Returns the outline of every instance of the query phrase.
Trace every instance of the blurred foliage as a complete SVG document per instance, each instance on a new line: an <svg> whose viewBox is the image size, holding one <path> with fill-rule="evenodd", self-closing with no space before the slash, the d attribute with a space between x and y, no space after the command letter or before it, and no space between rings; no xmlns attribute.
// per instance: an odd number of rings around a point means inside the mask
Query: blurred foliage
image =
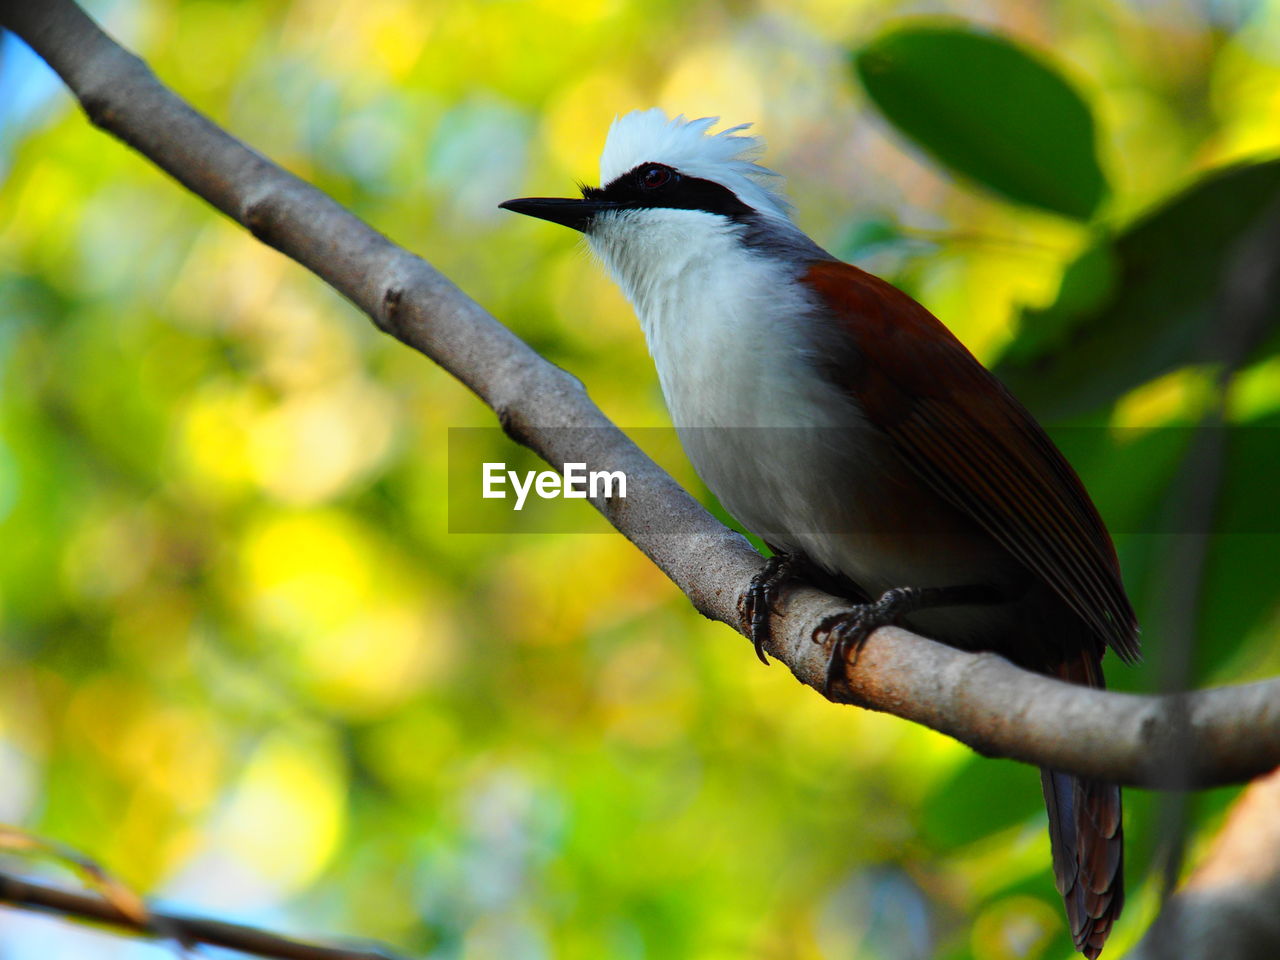
<svg viewBox="0 0 1280 960"><path fill-rule="evenodd" d="M492 426L492 415L440 370L386 338L316 279L253 240L85 122L46 70L9 37L0 66L0 818L86 851L130 884L184 908L301 932L380 938L411 954L443 958L1064 958L1070 952L1052 879L1036 774L892 718L828 705L776 667L764 670L730 631L706 621L616 534L447 533L448 428ZM590 180L609 119L638 106L756 121L812 235L920 297L1048 418L1112 525L1147 636L1148 666L1110 669L1114 687L1152 689L1161 659L1162 562L1185 539L1154 521L1181 469L1186 431L1219 401L1243 431L1231 447L1224 509L1246 516L1274 498L1280 367L1264 347L1217 397L1209 339L1224 261L1275 190L1280 131L1280 4L1273 0L931 3L968 25L908 22L908 0L411 2L407 0L105 0L90 8L194 105L434 263L549 357L579 375L609 416L627 428L666 423L655 379L629 308L568 232L501 214L497 201ZM1276 537L1238 524L1212 538L1196 665L1198 683L1240 681L1277 673ZM968 63L903 56L936 90L975 91L963 114L932 100L894 131L848 71L848 62L925 32L948 51L977 42L1006 51ZM1134 941L1155 910L1153 797L1128 792L1130 905L1108 957ZM106 956L110 940L53 921L0 912L0 958ZM1003 170L959 161L981 121L1011 135L991 157L1058 173L1018 192ZM1051 106L1017 137L1018 91L997 86L1032 70ZM1192 846L1205 842L1233 791L1201 795ZM1029 207L955 181L930 155ZM662 449L662 463L705 496L680 454ZM507 440L493 440L492 460L517 459ZM1060 157L1035 153L1065 137Z"/></svg>
<svg viewBox="0 0 1280 960"><path fill-rule="evenodd" d="M1067 268L1057 301L1043 310L1027 311L1023 321L1024 333L1006 351L997 370L1009 387L1044 416L1059 417L1083 414L1114 406L1126 393L1165 374L1215 361L1227 319L1222 316L1223 290L1228 271L1255 223L1280 215L1280 160L1219 170L1112 236L1104 234ZM1270 328L1279 329L1280 303L1271 304ZM1280 344L1271 341L1259 359Z"/></svg>
<svg viewBox="0 0 1280 960"><path fill-rule="evenodd" d="M863 86L879 108L893 123L947 165L1012 199L1087 221L1105 196L1106 182L1095 155L1093 118L1087 105L1057 72L1009 41L957 27L915 26L889 32L859 50L854 61Z"/></svg>

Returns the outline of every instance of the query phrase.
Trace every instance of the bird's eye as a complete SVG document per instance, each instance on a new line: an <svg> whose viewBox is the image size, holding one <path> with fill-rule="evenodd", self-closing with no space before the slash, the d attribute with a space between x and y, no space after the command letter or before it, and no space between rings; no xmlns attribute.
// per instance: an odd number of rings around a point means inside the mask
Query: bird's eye
<svg viewBox="0 0 1280 960"><path fill-rule="evenodd" d="M660 188L671 181L673 173L671 168L661 165L651 165L644 170L641 175L641 185L644 189L649 190Z"/></svg>

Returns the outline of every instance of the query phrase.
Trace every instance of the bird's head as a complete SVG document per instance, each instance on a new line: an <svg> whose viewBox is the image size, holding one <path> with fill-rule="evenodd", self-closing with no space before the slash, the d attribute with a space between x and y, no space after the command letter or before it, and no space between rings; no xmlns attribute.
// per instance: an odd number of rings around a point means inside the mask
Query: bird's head
<svg viewBox="0 0 1280 960"><path fill-rule="evenodd" d="M765 146L759 138L739 135L750 124L740 124L713 135L706 133L720 118L708 117L687 121L682 115L670 120L659 107L617 117L610 128L600 163L600 187L581 187L581 198L524 198L503 202L502 208L569 226L590 236L599 225L626 213L633 223L643 219L644 211L689 211L735 221L764 217L787 220L788 203L775 188L778 175L754 162Z"/></svg>
<svg viewBox="0 0 1280 960"><path fill-rule="evenodd" d="M788 217L789 205L778 189L779 176L755 162L765 147L760 139L740 134L750 124L741 124L711 135L707 132L720 118L671 119L659 108L619 116L611 125L600 162L600 187L582 186L580 198L526 198L507 201L500 207L580 230L625 285L639 272L663 271L664 265L674 266L696 251L707 253L732 238L734 243L749 242L752 237L797 234Z"/></svg>

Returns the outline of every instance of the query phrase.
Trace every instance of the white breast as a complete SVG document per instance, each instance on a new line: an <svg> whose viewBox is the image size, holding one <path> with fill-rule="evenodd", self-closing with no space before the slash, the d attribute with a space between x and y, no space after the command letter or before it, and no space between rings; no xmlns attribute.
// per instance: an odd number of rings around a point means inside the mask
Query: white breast
<svg viewBox="0 0 1280 960"><path fill-rule="evenodd" d="M884 579L874 545L855 531L875 525L858 514L883 481L884 440L867 426L855 405L817 374L812 341L813 305L790 265L754 252L739 241L736 225L718 216L697 211L663 209L627 212L595 228L590 243L614 275L639 316L671 416L695 469L723 504L742 524L782 550L803 550L812 560L872 585Z"/></svg>

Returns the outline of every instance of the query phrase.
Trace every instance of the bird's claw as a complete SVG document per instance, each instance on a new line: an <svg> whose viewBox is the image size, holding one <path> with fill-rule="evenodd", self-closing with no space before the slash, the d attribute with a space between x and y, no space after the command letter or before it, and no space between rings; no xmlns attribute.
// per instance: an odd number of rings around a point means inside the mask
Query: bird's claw
<svg viewBox="0 0 1280 960"><path fill-rule="evenodd" d="M768 664L765 646L771 637L770 615L774 612L783 585L796 576L794 560L789 554L775 553L751 582L739 601L739 612L743 627L752 641L757 655L763 663Z"/></svg>
<svg viewBox="0 0 1280 960"><path fill-rule="evenodd" d="M874 631L884 626L896 625L902 616L914 609L917 592L905 587L886 591L877 601L860 605L852 609L831 615L823 619L812 633L813 641L825 646L830 644L830 652L822 690L823 695L830 698L835 681L844 677L848 666L854 664L867 640Z"/></svg>

